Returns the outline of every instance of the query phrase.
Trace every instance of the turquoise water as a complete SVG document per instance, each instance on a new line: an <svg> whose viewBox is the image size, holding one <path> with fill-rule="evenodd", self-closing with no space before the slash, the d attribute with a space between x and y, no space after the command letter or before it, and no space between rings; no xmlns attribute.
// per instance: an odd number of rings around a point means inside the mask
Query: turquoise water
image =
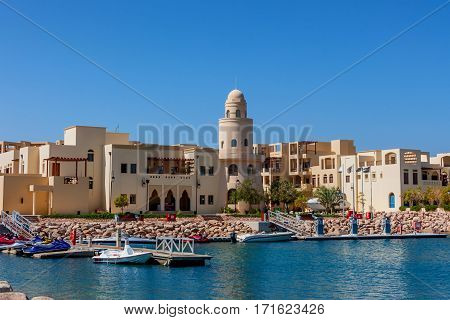
<svg viewBox="0 0 450 320"><path fill-rule="evenodd" d="M40 260L0 254L0 279L8 280L16 290L25 292L30 296L47 295L60 299L450 299L450 239L411 239L403 240L341 241L238 244L221 243L197 245L196 251L214 256L206 267L170 268L152 265L130 266L93 264L89 259Z"/></svg>

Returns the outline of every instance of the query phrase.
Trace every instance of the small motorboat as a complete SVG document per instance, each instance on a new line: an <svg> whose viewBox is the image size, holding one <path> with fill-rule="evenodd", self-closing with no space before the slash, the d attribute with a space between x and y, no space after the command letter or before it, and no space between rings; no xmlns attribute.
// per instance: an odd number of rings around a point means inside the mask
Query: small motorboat
<svg viewBox="0 0 450 320"><path fill-rule="evenodd" d="M152 254L149 252L144 252L134 251L129 245L125 245L124 250L109 249L104 251L99 255L92 258L94 263L122 264L144 264L151 258Z"/></svg>
<svg viewBox="0 0 450 320"><path fill-rule="evenodd" d="M30 247L25 248L22 250L25 255L31 255L39 253L53 252L66 251L70 249L71 248L70 244L63 240L53 240L51 243L47 244L37 243L33 245Z"/></svg>
<svg viewBox="0 0 450 320"><path fill-rule="evenodd" d="M272 242L287 241L294 240L294 233L290 232L282 232L266 233L262 232L264 233L252 234L248 234L238 235L237 237L237 241L240 242L244 243L255 242Z"/></svg>
<svg viewBox="0 0 450 320"><path fill-rule="evenodd" d="M210 241L210 239L203 235L193 235L195 236L191 236L190 239L193 239L195 243L209 243Z"/></svg>

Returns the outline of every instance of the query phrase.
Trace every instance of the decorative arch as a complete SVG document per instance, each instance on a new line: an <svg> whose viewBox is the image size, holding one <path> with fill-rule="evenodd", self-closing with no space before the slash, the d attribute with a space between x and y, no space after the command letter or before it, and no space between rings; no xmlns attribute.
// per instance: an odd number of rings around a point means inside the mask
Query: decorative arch
<svg viewBox="0 0 450 320"><path fill-rule="evenodd" d="M249 175L253 175L255 173L254 166L251 164L250 163L247 167L247 174Z"/></svg>
<svg viewBox="0 0 450 320"><path fill-rule="evenodd" d="M248 146L248 140L246 137L244 140L244 146Z"/></svg>
<svg viewBox="0 0 450 320"><path fill-rule="evenodd" d="M186 190L184 190L180 199L180 211L190 211L190 199L188 194Z"/></svg>
<svg viewBox="0 0 450 320"><path fill-rule="evenodd" d="M389 208L394 209L395 207L395 197L394 193L390 193L388 198L389 204Z"/></svg>
<svg viewBox="0 0 450 320"><path fill-rule="evenodd" d="M436 181L440 180L439 179L439 174L435 171L433 171L431 175L431 180Z"/></svg>
<svg viewBox="0 0 450 320"><path fill-rule="evenodd" d="M228 109L226 112L226 118L230 118L230 112Z"/></svg>
<svg viewBox="0 0 450 320"><path fill-rule="evenodd" d="M169 190L165 198L165 211L175 211L175 203L176 201L174 196L172 190Z"/></svg>
<svg viewBox="0 0 450 320"><path fill-rule="evenodd" d="M333 183L334 181L334 179L332 178L334 178L332 173L331 175L330 173L329 178L329 183Z"/></svg>
<svg viewBox="0 0 450 320"><path fill-rule="evenodd" d="M229 164L228 171L228 175L231 176L238 176L238 166L235 164L231 164L230 166Z"/></svg>
<svg viewBox="0 0 450 320"><path fill-rule="evenodd" d="M390 152L385 155L385 164L387 165L396 164L397 162L397 157L395 153L391 152Z"/></svg>
<svg viewBox="0 0 450 320"><path fill-rule="evenodd" d="M238 108L238 110L236 110L236 118L241 118L241 112Z"/></svg>
<svg viewBox="0 0 450 320"><path fill-rule="evenodd" d="M231 147L237 147L237 140L236 139L232 139L231 142Z"/></svg>
<svg viewBox="0 0 450 320"><path fill-rule="evenodd" d="M148 201L149 205L149 211L160 211L160 198L156 189L154 189Z"/></svg>
<svg viewBox="0 0 450 320"><path fill-rule="evenodd" d="M227 195L228 204L229 203L233 203L235 202L235 198L234 195L236 191L236 189L229 189Z"/></svg>
<svg viewBox="0 0 450 320"><path fill-rule="evenodd" d="M326 184L328 183L328 178L327 174L324 174L323 177L323 183Z"/></svg>

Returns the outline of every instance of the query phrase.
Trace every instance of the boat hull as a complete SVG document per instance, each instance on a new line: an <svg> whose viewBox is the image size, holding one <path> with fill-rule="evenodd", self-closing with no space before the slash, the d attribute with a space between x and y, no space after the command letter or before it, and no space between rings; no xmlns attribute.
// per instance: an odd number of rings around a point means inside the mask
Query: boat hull
<svg viewBox="0 0 450 320"><path fill-rule="evenodd" d="M293 238L294 234L290 232L284 232L286 233L265 234L257 234L238 236L237 239L238 241L243 243L260 242L276 242L289 241L293 240Z"/></svg>
<svg viewBox="0 0 450 320"><path fill-rule="evenodd" d="M93 262L96 263L118 264L144 264L148 262L151 257L151 253L139 253L141 254L136 254L132 256L124 257L105 257L99 256L93 257Z"/></svg>

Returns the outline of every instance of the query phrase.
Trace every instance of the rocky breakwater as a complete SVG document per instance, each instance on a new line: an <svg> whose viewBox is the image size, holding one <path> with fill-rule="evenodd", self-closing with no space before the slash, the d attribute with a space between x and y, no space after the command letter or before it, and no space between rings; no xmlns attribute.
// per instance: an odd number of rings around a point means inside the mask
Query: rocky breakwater
<svg viewBox="0 0 450 320"><path fill-rule="evenodd" d="M391 219L391 233L410 233L414 232L413 227L413 222L420 222L421 226L421 232L434 233L450 233L450 212L396 212L394 213L376 213L372 219L362 219L358 220L358 234L362 235L381 234L382 232L382 221L385 216ZM324 220L324 231L326 235L339 235L348 234L350 230L349 220L345 218L328 218ZM308 221L304 236L312 234L313 230L313 222Z"/></svg>
<svg viewBox="0 0 450 320"><path fill-rule="evenodd" d="M252 229L241 220L228 217L223 218L211 219L206 220L200 217L194 218L183 218L173 222L168 222L163 219L145 219L145 221L127 222L117 223L111 220L99 220L69 219L44 219L40 221L36 230L40 236L51 238L63 237L69 239L71 230L77 230L77 234L82 234L84 238L100 238L114 236L117 228L132 236L150 238L161 236L184 237L188 237L196 235L205 235L210 238L213 237L225 237L229 236L231 232L242 233L251 233Z"/></svg>
<svg viewBox="0 0 450 320"><path fill-rule="evenodd" d="M28 296L26 294L19 292L15 292L10 284L6 281L4 281L0 280L0 300L30 300ZM54 299L44 296L39 296L31 299L32 300L52 300Z"/></svg>

